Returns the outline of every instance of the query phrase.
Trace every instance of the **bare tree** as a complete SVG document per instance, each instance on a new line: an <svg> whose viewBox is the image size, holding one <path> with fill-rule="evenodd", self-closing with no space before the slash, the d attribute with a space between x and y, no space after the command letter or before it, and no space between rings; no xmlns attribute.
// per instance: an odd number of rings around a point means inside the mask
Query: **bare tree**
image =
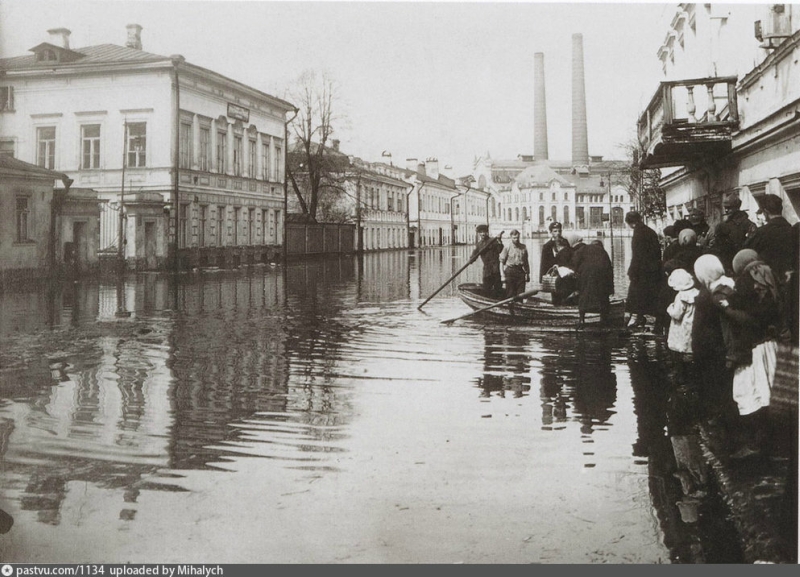
<svg viewBox="0 0 800 577"><path fill-rule="evenodd" d="M287 177L297 198L300 209L307 220L316 222L321 206L324 212L338 213L334 208L338 203L335 197L344 192L349 163L348 157L338 151L338 141L332 139L336 124L345 123L345 117L336 113L339 102L336 82L329 75L311 70L306 70L298 77L287 98L298 107L299 111L291 125L294 138L287 160Z"/></svg>
<svg viewBox="0 0 800 577"><path fill-rule="evenodd" d="M666 201L665 194L660 185L661 173L660 169L642 169L639 164L643 154L643 149L637 140L633 139L628 142L619 146L625 151L629 164L626 170L629 190L634 198L637 208L647 219L661 219L666 213Z"/></svg>

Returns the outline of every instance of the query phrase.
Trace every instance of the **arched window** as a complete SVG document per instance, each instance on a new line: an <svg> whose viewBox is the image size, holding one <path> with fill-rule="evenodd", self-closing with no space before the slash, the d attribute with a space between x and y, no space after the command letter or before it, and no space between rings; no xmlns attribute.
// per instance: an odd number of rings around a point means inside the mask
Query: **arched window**
<svg viewBox="0 0 800 577"><path fill-rule="evenodd" d="M525 221L528 219L527 208L525 207L523 207L522 212L522 220Z"/></svg>
<svg viewBox="0 0 800 577"><path fill-rule="evenodd" d="M515 216L514 220L515 222L519 222L519 208L515 208L515 213L514 211Z"/></svg>
<svg viewBox="0 0 800 577"><path fill-rule="evenodd" d="M569 200L569 196L568 192L564 192L564 201L568 201Z"/></svg>
<svg viewBox="0 0 800 577"><path fill-rule="evenodd" d="M563 210L563 220L562 222L565 227L569 224L569 207L564 205Z"/></svg>
<svg viewBox="0 0 800 577"><path fill-rule="evenodd" d="M552 206L551 209L551 217L553 221L557 221L558 220L557 213L557 208L556 206Z"/></svg>
<svg viewBox="0 0 800 577"><path fill-rule="evenodd" d="M539 226L544 226L545 222L545 210L544 206L539 206Z"/></svg>

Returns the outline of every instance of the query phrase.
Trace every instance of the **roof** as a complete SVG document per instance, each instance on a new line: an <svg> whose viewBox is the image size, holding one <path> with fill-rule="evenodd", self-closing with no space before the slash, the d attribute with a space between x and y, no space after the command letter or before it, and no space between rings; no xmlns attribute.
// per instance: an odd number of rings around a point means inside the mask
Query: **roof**
<svg viewBox="0 0 800 577"><path fill-rule="evenodd" d="M43 47L52 47L62 52L71 55L69 61L56 62L50 61L37 61L36 54L0 59L0 69L8 72L29 70L46 69L52 70L58 67L78 68L99 65L129 65L163 63L171 63L174 58L148 52L138 49L112 44L103 44L75 49L64 49L49 43L42 43L30 50L38 50ZM237 84L243 87L256 92L285 107L289 110L295 110L295 106L287 101L230 78L211 70L186 62L187 67L211 74L225 81Z"/></svg>
<svg viewBox="0 0 800 577"><path fill-rule="evenodd" d="M445 187L454 189L456 188L454 180L440 173L436 179L430 177L423 173L416 171L405 169L404 170L406 177L410 177L414 176L420 181L424 183L435 183Z"/></svg>
<svg viewBox="0 0 800 577"><path fill-rule="evenodd" d="M5 176L15 176L59 180L67 178L67 175L19 160L9 155L0 154L0 172Z"/></svg>
<svg viewBox="0 0 800 577"><path fill-rule="evenodd" d="M516 181L519 186L526 185L530 182L541 184L548 184L554 180L565 186L572 186L572 183L560 175L546 164L539 164L530 166L521 172L516 176Z"/></svg>
<svg viewBox="0 0 800 577"><path fill-rule="evenodd" d="M36 61L36 54L0 59L0 68L7 70L18 70L36 68L52 68L59 65L76 65L106 63L116 63L137 62L142 63L149 62L170 61L169 57L155 54L132 48L110 44L100 44L102 45L90 46L71 50L72 53L81 54L80 58L67 63L55 63L51 61ZM30 50L35 50L43 46L52 46L47 43L43 43Z"/></svg>

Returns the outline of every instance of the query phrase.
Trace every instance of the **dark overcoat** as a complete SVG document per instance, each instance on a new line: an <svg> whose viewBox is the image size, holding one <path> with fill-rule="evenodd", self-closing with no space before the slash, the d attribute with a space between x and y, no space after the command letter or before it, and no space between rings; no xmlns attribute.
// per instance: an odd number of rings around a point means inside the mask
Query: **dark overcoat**
<svg viewBox="0 0 800 577"><path fill-rule="evenodd" d="M657 315L657 305L660 286L663 281L661 270L661 250L658 236L654 230L639 222L633 229L631 262L628 269L629 285L626 307L630 313Z"/></svg>

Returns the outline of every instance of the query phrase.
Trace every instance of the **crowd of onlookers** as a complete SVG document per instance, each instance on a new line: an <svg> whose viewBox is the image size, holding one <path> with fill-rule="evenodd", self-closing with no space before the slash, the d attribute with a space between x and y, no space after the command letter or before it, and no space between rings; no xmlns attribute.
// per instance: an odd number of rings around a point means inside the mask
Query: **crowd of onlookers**
<svg viewBox="0 0 800 577"><path fill-rule="evenodd" d="M764 219L761 225L750 220L737 196L724 199L724 220L711 229L700 210L694 209L687 220L679 220L664 229L664 241L634 212L626 215L626 221L633 229L628 306L630 327L644 327L648 315L655 318L654 332L667 336L667 345L674 355L678 378L698 384L703 406L709 416L725 421L737 430L740 443L732 457L747 457L768 450L769 425L765 418L776 373L778 343L798 345L798 223L793 226L782 216L783 209L781 197L769 194L760 198L758 216Z"/></svg>

